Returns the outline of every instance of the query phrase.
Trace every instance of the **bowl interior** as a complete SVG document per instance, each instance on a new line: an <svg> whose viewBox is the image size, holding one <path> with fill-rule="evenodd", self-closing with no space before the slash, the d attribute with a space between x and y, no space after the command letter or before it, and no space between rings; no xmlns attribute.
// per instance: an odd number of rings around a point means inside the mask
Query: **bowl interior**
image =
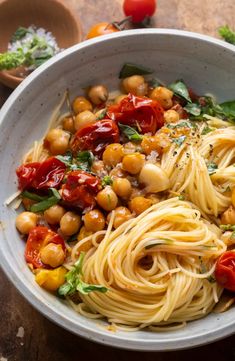
<svg viewBox="0 0 235 361"><path fill-rule="evenodd" d="M1 183L0 193L1 213L1 233L0 252L2 267L13 282L29 301L48 317L69 330L93 340L124 348L146 350L170 350L189 347L212 341L235 331L235 309L231 309L225 313L218 315L212 314L203 319L191 322L183 329L161 333L152 333L147 331L131 332L118 332L114 333L107 330L105 321L92 321L77 314L60 300L51 295L42 289L34 282L32 273L28 269L24 260L24 244L15 229L14 223L16 212L9 208L4 207L3 203L7 197L16 191L15 169L24 153L34 141L42 136L46 128L51 113L61 99L66 88L70 89L71 99L76 95L82 94L84 88L92 84L103 83L111 90L117 89L119 83L118 74L121 67L125 62L131 62L149 67L155 70L154 76L167 83L181 78L199 94L212 93L221 101L235 98L234 90L235 76L235 64L234 59L235 53L232 46L225 45L220 41L194 34L171 30L150 30L128 31L110 36L85 42L60 54L29 76L16 90L1 111L0 153Z"/></svg>

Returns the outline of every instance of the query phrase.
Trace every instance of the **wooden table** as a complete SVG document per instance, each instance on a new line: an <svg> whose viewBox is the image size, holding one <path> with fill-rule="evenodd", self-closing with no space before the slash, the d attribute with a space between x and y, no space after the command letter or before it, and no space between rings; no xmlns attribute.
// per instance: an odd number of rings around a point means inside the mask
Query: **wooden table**
<svg viewBox="0 0 235 361"><path fill-rule="evenodd" d="M169 361L195 361L209 359L215 361L230 361L235 360L235 335L210 345L190 350L167 353L142 353L119 350L89 342L66 331L49 321L35 310L29 304L8 281L1 271L0 278L0 361L67 361L88 360L92 359L106 361L127 360L132 358L136 361L144 359L148 360ZM234 17L235 11L235 0L158 0L158 10L153 20L153 26L158 27L183 29L216 36L218 27L225 24L235 27ZM81 18L85 35L91 25L97 22L119 20L123 18L121 5L123 0L66 0L67 3L71 3ZM0 107L10 94L10 90L0 85Z"/></svg>

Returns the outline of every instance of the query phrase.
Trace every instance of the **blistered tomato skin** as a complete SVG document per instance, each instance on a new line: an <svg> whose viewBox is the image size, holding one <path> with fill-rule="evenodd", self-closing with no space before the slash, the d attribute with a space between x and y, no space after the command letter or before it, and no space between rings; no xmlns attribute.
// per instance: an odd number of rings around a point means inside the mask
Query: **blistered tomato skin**
<svg viewBox="0 0 235 361"><path fill-rule="evenodd" d="M105 149L108 144L115 143L119 143L119 131L118 127L116 123L110 119L104 119L92 124L84 127L77 131L74 137L71 142L71 148L74 153L80 150L91 150L95 155L101 156Z"/></svg>
<svg viewBox="0 0 235 361"><path fill-rule="evenodd" d="M164 111L161 105L157 101L144 97L137 96L130 94L122 100L119 104L109 106L107 112L107 116L118 123L121 123L125 125L138 127L142 134L150 132L153 134L164 125Z"/></svg>
<svg viewBox="0 0 235 361"><path fill-rule="evenodd" d="M131 19L133 23L139 23L145 20L145 18L153 16L154 13L156 9L156 0L125 0L123 5L123 9L126 16L131 16Z"/></svg>
<svg viewBox="0 0 235 361"><path fill-rule="evenodd" d="M221 286L230 291L231 291L235 292L235 252L231 251L226 251L228 252L223 253L217 261L215 272L215 276L216 280Z"/></svg>
<svg viewBox="0 0 235 361"><path fill-rule="evenodd" d="M100 181L98 177L94 176L87 172L78 170L79 171L73 171L68 173L67 177L66 182L62 187L62 199L67 203L78 208L83 209L94 208L95 204L96 204L95 197L98 192L101 188Z"/></svg>

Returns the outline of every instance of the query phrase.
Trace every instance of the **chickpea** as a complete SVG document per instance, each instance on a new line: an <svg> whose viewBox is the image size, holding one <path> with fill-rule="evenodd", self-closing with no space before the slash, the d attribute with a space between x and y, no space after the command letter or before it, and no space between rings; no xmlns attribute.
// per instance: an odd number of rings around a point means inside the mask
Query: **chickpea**
<svg viewBox="0 0 235 361"><path fill-rule="evenodd" d="M40 254L41 259L43 263L55 268L63 264L65 258L65 254L63 249L61 245L59 244L52 243L48 243L46 246L41 249Z"/></svg>
<svg viewBox="0 0 235 361"><path fill-rule="evenodd" d="M121 144L117 143L112 143L114 144L109 144L106 148L103 154L103 161L105 165L108 165L113 167L122 161L122 159L124 155L123 147Z"/></svg>
<svg viewBox="0 0 235 361"><path fill-rule="evenodd" d="M139 175L139 182L144 184L146 187L146 191L149 193L156 193L161 192L169 188L170 186L170 182L168 177L165 171L159 166L154 164L148 163L143 166L141 171Z"/></svg>
<svg viewBox="0 0 235 361"><path fill-rule="evenodd" d="M128 198L130 195L132 191L132 187L130 182L128 179L124 178L115 178L113 181L112 187L115 192L119 197L124 198Z"/></svg>
<svg viewBox="0 0 235 361"><path fill-rule="evenodd" d="M89 97L93 104L98 105L102 103L107 101L108 97L108 92L107 88L103 85L99 85L91 87L88 93L88 97Z"/></svg>
<svg viewBox="0 0 235 361"><path fill-rule="evenodd" d="M233 206L231 206L222 214L221 219L221 224L228 224L235 225L235 208L234 210Z"/></svg>
<svg viewBox="0 0 235 361"><path fill-rule="evenodd" d="M158 87L154 89L153 90L150 94L150 98L154 100L156 100L161 104L164 109L168 109L172 107L173 105L172 99L173 95L173 92L170 90L164 87Z"/></svg>
<svg viewBox="0 0 235 361"><path fill-rule="evenodd" d="M232 204L235 209L235 188L233 188L232 193Z"/></svg>
<svg viewBox="0 0 235 361"><path fill-rule="evenodd" d="M164 119L166 123L174 123L180 120L178 119L180 118L178 113L174 110L171 110L171 109L164 112Z"/></svg>
<svg viewBox="0 0 235 361"><path fill-rule="evenodd" d="M152 205L152 201L151 200L141 196L137 197L136 197L131 200L128 205L129 205L130 210L136 214L137 215L141 214L143 212L147 209Z"/></svg>
<svg viewBox="0 0 235 361"><path fill-rule="evenodd" d="M64 214L60 221L60 228L62 233L66 236L70 236L78 232L79 229L81 225L81 217L75 213L69 211Z"/></svg>
<svg viewBox="0 0 235 361"><path fill-rule="evenodd" d="M91 231L94 232L103 230L105 226L105 218L101 211L97 209L93 209L85 214L83 218L84 224L87 231Z"/></svg>
<svg viewBox="0 0 235 361"><path fill-rule="evenodd" d="M54 225L59 224L61 219L65 213L65 209L62 206L58 205L53 205L44 212L44 215L45 219L49 224Z"/></svg>
<svg viewBox="0 0 235 361"><path fill-rule="evenodd" d="M150 194L145 197L150 200L151 200L152 204L156 204L160 202L160 198L157 196L155 195L157 194Z"/></svg>
<svg viewBox="0 0 235 361"><path fill-rule="evenodd" d="M127 97L127 95L125 94L120 94L122 95L118 95L114 100L114 103L117 104L119 104L123 99Z"/></svg>
<svg viewBox="0 0 235 361"><path fill-rule="evenodd" d="M144 77L139 75L134 75L129 77L128 77L123 80L122 83L124 89L127 93L131 93L135 95L142 96L146 95L148 92L148 85L145 81Z"/></svg>
<svg viewBox="0 0 235 361"><path fill-rule="evenodd" d="M144 137L141 143L141 147L143 151L146 155L149 155L152 151L156 151L157 153L161 154L169 149L171 142L169 138L166 134L162 133L151 136L144 136Z"/></svg>
<svg viewBox="0 0 235 361"><path fill-rule="evenodd" d="M135 153L133 154L125 155L122 161L122 165L123 169L130 173L134 175L139 173L141 170L144 164L145 160L145 156L139 153Z"/></svg>
<svg viewBox="0 0 235 361"><path fill-rule="evenodd" d="M62 125L64 130L70 132L70 133L74 133L75 131L74 125L74 121L72 117L71 116L68 116L64 117L64 118L62 122Z"/></svg>
<svg viewBox="0 0 235 361"><path fill-rule="evenodd" d="M115 229L119 227L122 224L127 221L132 217L131 213L128 208L120 206L121 207L117 207L114 211L114 221L113 225ZM109 223L112 213L110 212L107 217L107 220Z"/></svg>
<svg viewBox="0 0 235 361"><path fill-rule="evenodd" d="M55 128L55 129L50 130L45 138L44 143L45 147L49 149L49 150L52 155L64 154L67 150L69 145L69 139L70 137L68 133L61 129L59 129Z"/></svg>
<svg viewBox="0 0 235 361"><path fill-rule="evenodd" d="M29 212L23 212L17 216L16 219L16 227L20 233L24 234L28 234L37 224L38 217L35 213Z"/></svg>
<svg viewBox="0 0 235 361"><path fill-rule="evenodd" d="M89 125L95 122L96 121L96 117L91 111L87 110L84 111L76 115L74 123L74 126L76 131L84 127L85 126Z"/></svg>
<svg viewBox="0 0 235 361"><path fill-rule="evenodd" d="M98 203L100 207L107 211L111 211L111 210L115 209L118 203L118 199L116 194L112 189L110 186L108 186L106 187L98 193L96 198Z"/></svg>
<svg viewBox="0 0 235 361"><path fill-rule="evenodd" d="M75 98L72 104L72 108L74 112L76 115L86 110L92 111L92 107L93 109L91 102L89 100L82 96L80 96Z"/></svg>

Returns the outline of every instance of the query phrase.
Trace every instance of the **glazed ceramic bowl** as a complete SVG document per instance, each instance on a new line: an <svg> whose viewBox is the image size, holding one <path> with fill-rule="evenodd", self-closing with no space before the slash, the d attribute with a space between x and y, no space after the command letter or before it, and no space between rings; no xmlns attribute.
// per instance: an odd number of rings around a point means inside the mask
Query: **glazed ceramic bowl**
<svg viewBox="0 0 235 361"><path fill-rule="evenodd" d="M24 260L24 243L20 238L15 228L15 211L3 205L5 199L16 191L16 183L15 170L23 155L35 139L40 138L45 130L52 111L60 100L66 88L70 89L71 97L81 94L83 88L91 84L104 83L111 89L117 88L119 70L126 61L144 65L155 70L156 76L162 80L168 82L181 78L198 93L213 92L220 101L235 98L235 47L218 40L198 34L174 30L149 29L143 30L126 31L86 41L69 49L58 55L35 71L15 90L1 110L0 123L0 157L1 179L0 197L1 209L1 225L0 256L2 268L9 278L30 303L47 317L63 327L79 335L98 342L122 348L140 350L173 350L187 348L208 343L229 335L235 331L235 307L222 314L211 314L202 319L188 323L186 327L178 330L161 333L144 331L132 332L112 332L108 331L106 322L87 319L76 313L63 301L48 293L36 284L30 271L27 267Z"/></svg>

